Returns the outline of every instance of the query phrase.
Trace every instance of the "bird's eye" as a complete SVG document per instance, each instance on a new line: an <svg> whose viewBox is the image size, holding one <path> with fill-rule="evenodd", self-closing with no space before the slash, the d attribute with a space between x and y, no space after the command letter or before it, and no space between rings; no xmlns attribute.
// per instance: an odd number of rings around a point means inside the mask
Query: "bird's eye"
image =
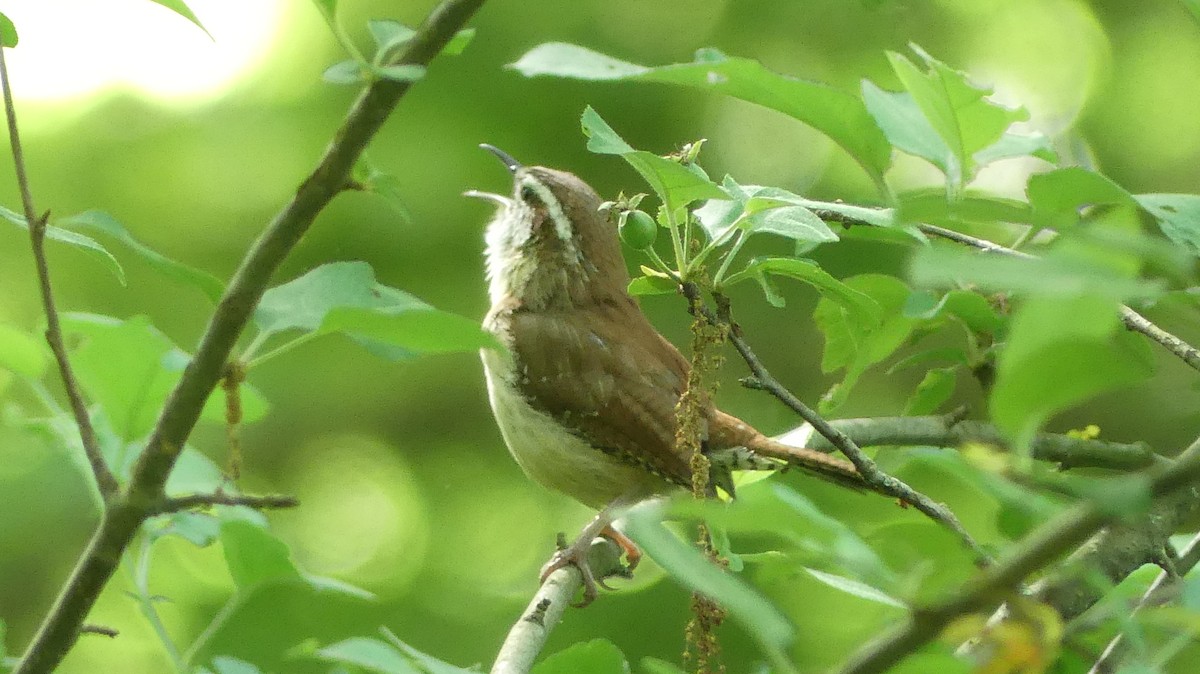
<svg viewBox="0 0 1200 674"><path fill-rule="evenodd" d="M520 195L522 200L528 202L533 201L537 199L537 193L530 185L525 185L521 187Z"/></svg>

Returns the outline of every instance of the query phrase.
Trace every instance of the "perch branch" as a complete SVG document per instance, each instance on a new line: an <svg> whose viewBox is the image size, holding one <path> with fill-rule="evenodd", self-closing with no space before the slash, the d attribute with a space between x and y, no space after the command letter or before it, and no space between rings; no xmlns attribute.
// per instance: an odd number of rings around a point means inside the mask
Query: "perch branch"
<svg viewBox="0 0 1200 674"><path fill-rule="evenodd" d="M1073 506L1037 529L993 566L979 573L960 591L939 602L914 610L905 624L867 644L851 658L839 674L877 674L885 671L938 636L951 621L962 615L988 610L1005 599L1028 576L1080 545L1097 531L1118 516L1095 501L1086 501ZM1175 463L1146 470L1147 483L1129 485L1131 489L1146 488L1154 498L1170 497L1191 486L1200 476L1200 443L1194 443Z"/></svg>
<svg viewBox="0 0 1200 674"><path fill-rule="evenodd" d="M105 462L78 383L74 375L65 347L53 292L45 250L45 236L49 213L38 217L29 184L4 55L4 49L0 46L0 77L17 182L30 235L42 302L47 324L45 336L53 354L78 428L83 448L102 499L105 503L119 488L117 480Z"/></svg>
<svg viewBox="0 0 1200 674"><path fill-rule="evenodd" d="M715 315L699 298L699 289L695 284L685 283L680 287L692 306L696 307L707 321L728 331L729 338L762 387L798 414L851 461L867 485L875 491L898 499L912 505L924 514L954 532L976 557L976 562L982 565L990 562L990 556L965 529L954 514L944 507L900 480L880 470L848 436L838 430L779 383L767 370L746 341L739 326L732 321L728 300L722 295L713 293L719 309Z"/></svg>
<svg viewBox="0 0 1200 674"><path fill-rule="evenodd" d="M276 269L314 221L318 213L344 188L352 169L365 148L409 88L411 83L380 79L371 83L359 96L315 170L302 183L289 203L276 215L242 261L205 330L195 354L166 402L147 444L137 459L127 493L113 500L100 525L56 601L28 647L14 674L44 674L54 669L76 640L81 624L117 566L123 552L133 538L142 522L159 505L166 480L200 415L201 409L222 375L229 356ZM436 7L418 30L398 63L427 65L482 4L484 0L446 0Z"/></svg>
<svg viewBox="0 0 1200 674"><path fill-rule="evenodd" d="M490 674L525 674L529 672L554 627L561 621L564 612L583 584L581 572L575 565L567 565L553 572L542 584L520 617L510 630L499 652ZM589 551L589 564L598 579L619 573L623 567L620 561L621 549L608 538L596 538Z"/></svg>

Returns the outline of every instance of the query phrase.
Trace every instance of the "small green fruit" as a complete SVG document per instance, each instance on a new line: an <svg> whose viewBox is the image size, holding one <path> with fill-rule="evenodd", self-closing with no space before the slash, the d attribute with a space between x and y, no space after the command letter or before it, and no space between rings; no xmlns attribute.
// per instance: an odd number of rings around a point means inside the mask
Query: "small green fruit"
<svg viewBox="0 0 1200 674"><path fill-rule="evenodd" d="M650 247L654 242L657 235L658 225L650 215L641 210L632 210L625 214L619 229L621 239L632 248L642 250Z"/></svg>

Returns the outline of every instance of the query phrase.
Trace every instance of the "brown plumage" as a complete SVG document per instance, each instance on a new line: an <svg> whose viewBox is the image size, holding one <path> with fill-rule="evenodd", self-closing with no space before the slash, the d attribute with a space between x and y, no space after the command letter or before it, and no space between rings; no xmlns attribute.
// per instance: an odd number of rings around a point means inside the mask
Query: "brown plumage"
<svg viewBox="0 0 1200 674"><path fill-rule="evenodd" d="M539 167L517 169L514 196L488 229L488 251L493 307L484 324L509 348L509 357L484 353L493 405L509 448L530 477L598 509L629 493L632 500L691 485L690 457L675 446L675 408L685 385L689 365L679 351L656 331L626 290L629 280L614 225L597 211L601 201L592 189L573 175ZM819 452L784 446L708 403L705 410L705 450L713 460L711 482L732 491L731 469L780 467L767 459L785 461L822 476L844 482L860 481L852 465ZM570 444L573 455L545 444ZM547 429L556 427L565 435L556 442ZM547 466L548 461L575 465ZM737 447L750 452L731 453Z"/></svg>

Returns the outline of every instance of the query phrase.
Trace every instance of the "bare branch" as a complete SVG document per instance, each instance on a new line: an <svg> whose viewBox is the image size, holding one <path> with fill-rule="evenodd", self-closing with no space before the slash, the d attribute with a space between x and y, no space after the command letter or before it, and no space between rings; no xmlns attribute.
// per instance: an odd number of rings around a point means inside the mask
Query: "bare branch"
<svg viewBox="0 0 1200 674"><path fill-rule="evenodd" d="M201 493L169 498L162 501L154 514L160 514L174 512L196 508L204 508L217 505L238 506L244 506L260 510L267 509L283 509L296 507L300 504L296 497L282 494L250 495L229 494L219 491L212 493Z"/></svg>
<svg viewBox="0 0 1200 674"><path fill-rule="evenodd" d="M107 502L119 489L117 480L105 462L78 383L74 375L64 343L45 253L45 235L49 213L38 217L30 189L4 55L4 49L0 46L0 77L16 176L30 235L42 302L47 324L45 336L53 354L79 431L84 451L103 501Z"/></svg>
<svg viewBox="0 0 1200 674"><path fill-rule="evenodd" d="M499 652L490 674L525 674L529 671L553 629L561 620L564 612L583 584L581 572L574 565L567 565L553 572L542 584L520 617L510 630ZM611 540L601 537L594 540L589 552L589 564L598 579L618 574L622 569L620 548Z"/></svg>
<svg viewBox="0 0 1200 674"><path fill-rule="evenodd" d="M31 642L14 674L45 674L54 669L76 640L79 627L117 566L123 552L143 522L161 502L163 487L207 400L222 375L228 358L276 269L308 229L320 211L341 191L360 156L412 83L381 79L371 83L358 98L317 167L297 190L291 201L276 215L242 261L210 321L193 358L166 403L144 451L138 456L127 495L112 498L100 525L51 610ZM399 63L423 65L432 60L485 0L444 0L429 16L411 40Z"/></svg>
<svg viewBox="0 0 1200 674"><path fill-rule="evenodd" d="M877 674L885 671L938 636L951 621L965 614L989 610L1012 594L1024 579L1081 544L1097 531L1114 520L1118 516L1095 501L1084 501L1072 507L1040 527L994 565L976 575L961 591L927 607L915 609L906 624L870 642L851 658L839 674ZM1195 443L1170 466L1160 466L1145 472L1150 494L1156 498L1170 498L1200 479L1200 443ZM1131 483L1128 488L1137 489L1139 485Z"/></svg>

